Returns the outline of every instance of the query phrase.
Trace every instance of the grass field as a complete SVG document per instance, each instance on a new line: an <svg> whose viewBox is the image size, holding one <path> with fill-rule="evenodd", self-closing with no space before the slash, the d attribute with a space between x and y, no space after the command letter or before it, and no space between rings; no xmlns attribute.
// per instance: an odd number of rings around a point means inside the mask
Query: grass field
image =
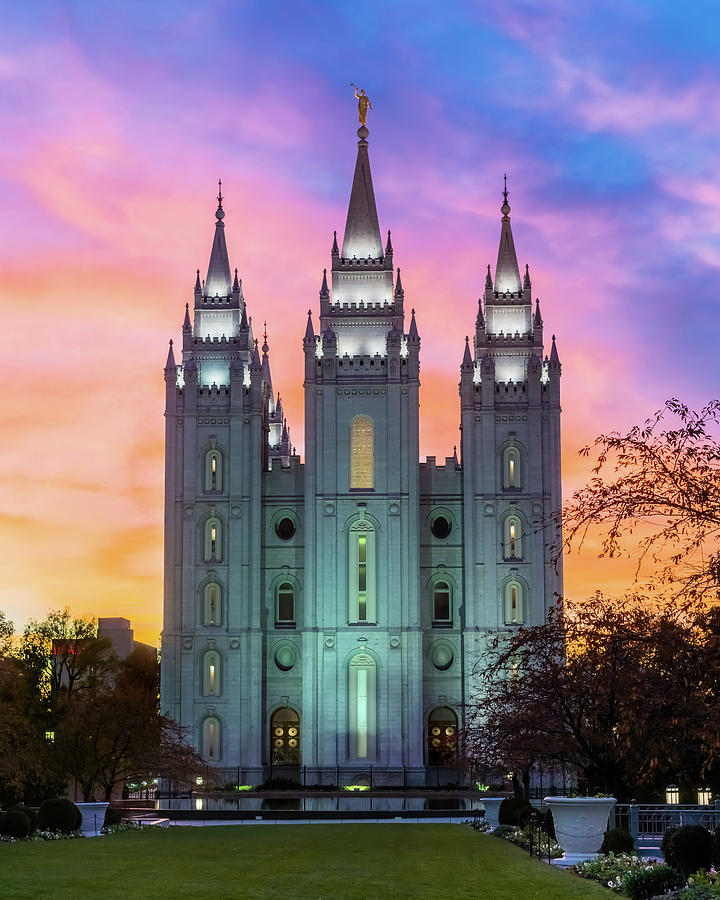
<svg viewBox="0 0 720 900"><path fill-rule="evenodd" d="M527 854L507 842L475 833L468 825L352 824L348 825L295 825L176 827L72 841L0 844L0 898L124 898L171 898L308 898L487 898L491 900L566 900L612 896L606 889L528 858Z"/></svg>

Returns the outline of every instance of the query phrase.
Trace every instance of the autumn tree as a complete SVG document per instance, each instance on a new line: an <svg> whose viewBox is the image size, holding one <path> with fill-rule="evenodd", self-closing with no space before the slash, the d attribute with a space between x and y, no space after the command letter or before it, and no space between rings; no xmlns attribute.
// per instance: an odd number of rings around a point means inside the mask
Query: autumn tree
<svg viewBox="0 0 720 900"><path fill-rule="evenodd" d="M613 794L623 799L650 794L669 779L696 786L717 775L719 721L717 680L720 669L720 621L716 610L690 612L677 606L649 604L636 597L618 601L599 594L584 603L553 609L544 625L496 633L477 667L478 689L469 710L466 746L468 757L476 766L526 771L536 763L565 767L578 775L582 789Z"/></svg>
<svg viewBox="0 0 720 900"><path fill-rule="evenodd" d="M634 427L626 434L612 433L600 435L591 447L585 447L581 452L588 457L595 455L592 478L586 486L575 493L562 513L564 549L570 553L582 545L589 532L599 530L602 537L600 557L631 556L637 560L636 577L648 576L651 589L666 591L687 603L717 601L720 578L720 402L714 400L697 413L673 398L641 426Z"/></svg>

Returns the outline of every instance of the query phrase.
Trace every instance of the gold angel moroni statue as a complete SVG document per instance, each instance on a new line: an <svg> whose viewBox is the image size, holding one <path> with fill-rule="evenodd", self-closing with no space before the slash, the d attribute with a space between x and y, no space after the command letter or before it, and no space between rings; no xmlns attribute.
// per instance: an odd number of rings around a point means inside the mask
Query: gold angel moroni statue
<svg viewBox="0 0 720 900"><path fill-rule="evenodd" d="M372 106L368 98L365 93L364 89L358 89L354 82L350 85L355 88L355 92L354 96L358 99L358 112L360 124L366 127L366 117L368 108L372 109Z"/></svg>

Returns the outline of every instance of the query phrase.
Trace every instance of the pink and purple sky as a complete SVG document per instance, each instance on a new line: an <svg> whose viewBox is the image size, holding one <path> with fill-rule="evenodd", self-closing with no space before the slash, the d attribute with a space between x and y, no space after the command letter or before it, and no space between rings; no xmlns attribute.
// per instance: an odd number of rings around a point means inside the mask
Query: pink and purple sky
<svg viewBox="0 0 720 900"><path fill-rule="evenodd" d="M282 393L295 444L303 453L302 335L329 256L333 230L343 231L356 149L356 108L349 82L360 84L371 98L370 152L381 227L390 229L409 307L415 307L422 341L421 454L450 455L457 436L459 367L466 333L471 332L487 263L496 263L503 172L508 172L514 236L521 266L528 262L548 334L556 333L563 370L565 496L587 479L590 465L576 451L602 430L626 429L676 395L696 408L718 395L720 236L720 8L714 0L684 4L654 0L581 5L569 0L431 3L427 2L126 2L36 2L5 9L0 40L0 163L3 326L0 480L1 609L21 628L26 620L67 604L77 614L126 615L140 639L156 642L161 627L162 577L163 368L169 337L177 338L197 268L207 270L218 176L223 178L229 250L256 325L267 319L274 384ZM630 581L631 567L598 563L589 552L566 559L566 594L585 595L597 587L619 592Z"/></svg>

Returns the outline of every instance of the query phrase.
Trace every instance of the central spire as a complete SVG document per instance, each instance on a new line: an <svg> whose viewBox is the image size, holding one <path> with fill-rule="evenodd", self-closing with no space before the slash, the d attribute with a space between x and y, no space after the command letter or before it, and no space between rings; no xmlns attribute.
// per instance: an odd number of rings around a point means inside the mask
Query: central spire
<svg viewBox="0 0 720 900"><path fill-rule="evenodd" d="M521 289L521 281L509 216L511 208L508 202L507 175L504 175L503 203L501 209L502 215L500 241L495 276L495 291L499 293L509 292L514 293L519 293Z"/></svg>
<svg viewBox="0 0 720 900"><path fill-rule="evenodd" d="M351 193L341 254L344 259L363 258L381 259L383 255L382 244L370 168L367 138L370 131L362 124L357 133L359 138L357 158Z"/></svg>
<svg viewBox="0 0 720 900"><path fill-rule="evenodd" d="M218 205L215 215L216 219L214 236L204 293L205 297L228 297L231 293L231 275L223 221L225 213L222 207L222 181L218 180Z"/></svg>

